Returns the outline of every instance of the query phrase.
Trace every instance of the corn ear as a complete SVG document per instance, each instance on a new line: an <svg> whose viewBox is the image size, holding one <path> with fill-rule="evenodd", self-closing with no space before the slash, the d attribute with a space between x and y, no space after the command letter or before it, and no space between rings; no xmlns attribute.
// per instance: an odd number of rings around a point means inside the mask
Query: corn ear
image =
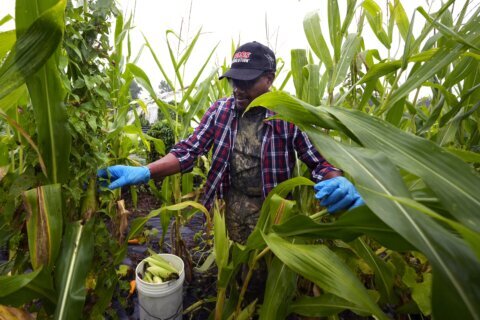
<svg viewBox="0 0 480 320"><path fill-rule="evenodd" d="M160 277L156 276L153 276L153 282L156 283L163 283L163 281Z"/></svg>
<svg viewBox="0 0 480 320"><path fill-rule="evenodd" d="M168 278L172 272L168 270L158 266L151 266L147 268L147 272L148 271L154 276L158 276L164 278Z"/></svg>
<svg viewBox="0 0 480 320"><path fill-rule="evenodd" d="M152 256L145 259L151 266L157 266L165 269L171 272L173 272L178 273L178 269L177 271L169 262L164 259L159 255L152 255Z"/></svg>
<svg viewBox="0 0 480 320"><path fill-rule="evenodd" d="M143 276L143 280L147 282L152 283L153 281L152 277L150 273L151 272L145 272Z"/></svg>

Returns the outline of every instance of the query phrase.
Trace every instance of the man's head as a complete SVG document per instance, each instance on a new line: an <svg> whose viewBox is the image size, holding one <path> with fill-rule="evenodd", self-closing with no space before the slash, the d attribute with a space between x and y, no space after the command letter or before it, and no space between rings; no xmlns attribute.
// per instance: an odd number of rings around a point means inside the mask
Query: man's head
<svg viewBox="0 0 480 320"><path fill-rule="evenodd" d="M220 77L220 79L227 78L232 86L237 108L243 110L247 107L249 103L262 94L268 91L273 82L275 76L276 66L275 56L272 50L265 46L257 42L249 42L239 47L235 52L231 67L227 72Z"/></svg>

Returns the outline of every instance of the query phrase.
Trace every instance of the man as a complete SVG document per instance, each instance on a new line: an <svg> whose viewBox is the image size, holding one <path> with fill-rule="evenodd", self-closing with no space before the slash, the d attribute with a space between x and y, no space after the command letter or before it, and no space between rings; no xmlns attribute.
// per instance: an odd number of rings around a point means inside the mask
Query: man
<svg viewBox="0 0 480 320"><path fill-rule="evenodd" d="M271 49L257 42L249 42L236 49L230 69L220 79L227 78L233 89L233 96L216 101L208 110L191 136L175 145L166 156L144 167L114 166L107 168L112 181L108 188L113 189L127 185L146 183L150 178L157 179L180 172L187 172L192 170L196 158L212 149L212 165L208 174L203 199L204 206L210 209L216 197L224 199L226 204L226 218L227 228L230 238L237 242L244 243L255 226L263 200L276 185L292 177L296 161L295 154L310 168L314 180L318 182L315 186L316 196L331 214L361 205L363 201L353 185L343 177L341 171L327 162L312 145L307 136L294 125L282 120L268 120L274 113L262 107L256 107L244 112L248 105L257 97L269 91L275 77L276 65L275 55ZM107 170L99 170L99 177L108 178Z"/></svg>

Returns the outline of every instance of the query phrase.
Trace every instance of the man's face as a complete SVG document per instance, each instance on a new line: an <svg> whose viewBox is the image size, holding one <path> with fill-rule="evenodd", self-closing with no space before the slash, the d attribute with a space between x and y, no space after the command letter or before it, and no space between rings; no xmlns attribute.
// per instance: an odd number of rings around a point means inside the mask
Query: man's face
<svg viewBox="0 0 480 320"><path fill-rule="evenodd" d="M233 93L236 103L236 108L240 111L244 111L251 101L252 101L259 96L269 91L269 89L273 82L274 77L274 73L266 73L253 80L245 81L232 79L228 78L229 82L233 89Z"/></svg>

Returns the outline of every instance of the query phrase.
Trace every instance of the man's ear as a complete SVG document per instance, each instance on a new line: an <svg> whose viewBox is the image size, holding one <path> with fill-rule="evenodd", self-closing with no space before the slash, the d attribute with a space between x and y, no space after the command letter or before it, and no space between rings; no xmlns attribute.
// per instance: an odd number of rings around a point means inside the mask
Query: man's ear
<svg viewBox="0 0 480 320"><path fill-rule="evenodd" d="M268 80L268 85L270 86L272 85L275 78L275 74L274 72L270 72L266 74L266 76Z"/></svg>

